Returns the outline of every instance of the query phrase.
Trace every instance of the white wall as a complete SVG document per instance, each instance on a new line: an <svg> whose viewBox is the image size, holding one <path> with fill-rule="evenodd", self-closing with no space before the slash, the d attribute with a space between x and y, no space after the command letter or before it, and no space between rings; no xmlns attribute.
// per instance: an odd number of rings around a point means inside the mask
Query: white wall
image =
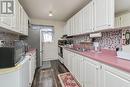
<svg viewBox="0 0 130 87"><path fill-rule="evenodd" d="M47 58L48 56L50 60L53 60L58 59L58 39L60 39L60 38L63 34L63 27L65 23L66 22L58 21L45 20L37 19L31 19L31 23L33 24L44 25L49 25L54 26L55 36L54 35L54 40L53 44L50 45L52 45L49 49L45 49L45 50L54 49L49 52L46 52L47 57L46 55Z"/></svg>

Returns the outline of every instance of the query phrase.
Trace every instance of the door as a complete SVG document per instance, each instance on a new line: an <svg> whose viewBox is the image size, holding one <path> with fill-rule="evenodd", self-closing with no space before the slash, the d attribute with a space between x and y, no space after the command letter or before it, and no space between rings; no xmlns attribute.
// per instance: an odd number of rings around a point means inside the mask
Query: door
<svg viewBox="0 0 130 87"><path fill-rule="evenodd" d="M127 19L130 19L130 13L126 13L128 14L125 14L121 16L122 22L122 27L129 26L130 26L130 20Z"/></svg>
<svg viewBox="0 0 130 87"><path fill-rule="evenodd" d="M114 27L114 17L115 19L114 14L115 14L114 9L115 9L114 4L114 0L94 0L94 6L95 20L95 31L106 29Z"/></svg>
<svg viewBox="0 0 130 87"><path fill-rule="evenodd" d="M106 67L103 69L102 77L103 75L102 83L102 87L130 87L130 75L125 74L110 68Z"/></svg>
<svg viewBox="0 0 130 87"><path fill-rule="evenodd" d="M84 73L85 69L84 62L85 57L81 56L80 61L80 71L79 69L80 73L80 77L79 81L81 86L84 87L83 85L84 83L84 79L85 71Z"/></svg>
<svg viewBox="0 0 130 87"><path fill-rule="evenodd" d="M84 61L84 71L85 69L84 74L84 86L82 87L100 87L99 84L100 78L99 80L100 76L100 71L99 66L95 63L93 62L95 61L90 61L86 59Z"/></svg>
<svg viewBox="0 0 130 87"><path fill-rule="evenodd" d="M54 60L58 58L58 54L57 56L58 53L58 48L57 43L58 42L54 41L54 32L53 27L49 26L41 26L40 35L40 56L42 59L42 61ZM56 49L57 49L57 50L53 50Z"/></svg>
<svg viewBox="0 0 130 87"><path fill-rule="evenodd" d="M94 17L93 13L94 5L93 6L93 1L89 3L83 10L83 33L87 33L92 32L92 31L94 27L93 23L94 25L94 22L93 17L94 19L93 15Z"/></svg>

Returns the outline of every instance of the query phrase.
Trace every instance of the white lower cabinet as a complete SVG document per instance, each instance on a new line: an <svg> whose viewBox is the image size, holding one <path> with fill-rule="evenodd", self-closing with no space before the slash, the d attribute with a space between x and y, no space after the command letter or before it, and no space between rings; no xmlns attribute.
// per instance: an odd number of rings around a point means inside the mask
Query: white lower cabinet
<svg viewBox="0 0 130 87"><path fill-rule="evenodd" d="M102 87L130 87L130 74L127 73L116 69L105 65L104 66L102 69L102 79L101 84L102 82Z"/></svg>
<svg viewBox="0 0 130 87"><path fill-rule="evenodd" d="M29 62L29 70L30 68L29 73L29 85L31 86L33 81L36 68L36 53L34 53L31 57L30 55Z"/></svg>
<svg viewBox="0 0 130 87"><path fill-rule="evenodd" d="M88 60L88 58L85 58L84 63L84 83L83 81L84 85L83 87L100 87L99 84L100 86L99 82L100 78L100 68L98 67L100 67L98 63L94 61Z"/></svg>
<svg viewBox="0 0 130 87"><path fill-rule="evenodd" d="M64 56L65 62L64 62L66 67L67 67L72 74L77 80L80 83L81 87L130 87L130 73L125 72L110 66L104 64L83 56L70 51L64 49Z"/></svg>

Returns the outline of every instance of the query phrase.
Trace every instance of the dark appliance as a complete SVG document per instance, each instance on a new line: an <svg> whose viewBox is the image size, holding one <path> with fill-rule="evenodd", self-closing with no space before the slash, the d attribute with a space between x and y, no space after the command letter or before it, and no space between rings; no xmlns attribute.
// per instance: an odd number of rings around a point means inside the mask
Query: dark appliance
<svg viewBox="0 0 130 87"><path fill-rule="evenodd" d="M58 45L59 45L63 46L67 44L67 40L58 40Z"/></svg>
<svg viewBox="0 0 130 87"><path fill-rule="evenodd" d="M8 46L0 47L0 68L8 68L13 67L22 59L25 54L25 50L23 45L22 42L18 41L13 42L15 41L11 42L12 43L14 43L12 45Z"/></svg>
<svg viewBox="0 0 130 87"><path fill-rule="evenodd" d="M62 59L63 57L63 47L62 46L58 46L58 54Z"/></svg>

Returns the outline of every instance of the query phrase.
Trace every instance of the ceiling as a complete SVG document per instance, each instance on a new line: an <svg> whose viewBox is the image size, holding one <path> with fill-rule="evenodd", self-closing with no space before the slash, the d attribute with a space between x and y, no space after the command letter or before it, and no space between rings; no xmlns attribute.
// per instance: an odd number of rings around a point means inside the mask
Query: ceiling
<svg viewBox="0 0 130 87"><path fill-rule="evenodd" d="M66 21L68 19L82 8L90 1L92 0L19 0L22 5L26 11L30 18L39 19L55 20L60 21ZM116 6L116 10L115 8L116 13L122 12L127 10L130 11L130 0L116 0L115 4ZM49 11L53 11L52 12L54 16L50 17L49 16Z"/></svg>
<svg viewBox="0 0 130 87"><path fill-rule="evenodd" d="M61 21L65 21L78 11L86 5L90 0L19 0L22 5L26 11L29 16L29 17L39 19L55 20ZM47 15L49 15L49 11L53 11L52 12L54 16L50 17Z"/></svg>

